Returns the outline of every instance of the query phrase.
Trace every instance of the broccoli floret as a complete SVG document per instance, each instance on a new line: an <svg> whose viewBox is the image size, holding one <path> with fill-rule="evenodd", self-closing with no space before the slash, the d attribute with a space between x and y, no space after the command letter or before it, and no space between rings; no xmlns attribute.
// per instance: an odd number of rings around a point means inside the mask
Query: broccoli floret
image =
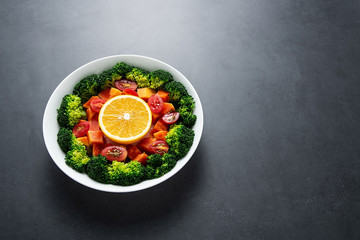
<svg viewBox="0 0 360 240"><path fill-rule="evenodd" d="M171 102L175 102L175 103L179 102L182 97L188 95L188 93L184 85L181 83L177 81L172 81L167 83L166 83L163 88L164 88L164 91L169 92L170 103Z"/></svg>
<svg viewBox="0 0 360 240"><path fill-rule="evenodd" d="M168 82L170 82L174 80L172 75L170 73L163 70L157 70L150 73L150 88L158 90L156 89L158 89Z"/></svg>
<svg viewBox="0 0 360 240"><path fill-rule="evenodd" d="M134 67L131 71L126 74L126 77L127 79L135 81L137 83L138 87L142 88L146 87L150 87L150 81L149 72L145 70L138 68Z"/></svg>
<svg viewBox="0 0 360 240"><path fill-rule="evenodd" d="M180 125L173 125L172 129L171 127L165 138L169 146L169 151L168 153L174 154L177 159L180 159L184 157L190 149L192 145L194 138L195 134L193 130L185 126L186 125L178 124Z"/></svg>
<svg viewBox="0 0 360 240"><path fill-rule="evenodd" d="M89 177L94 180L101 183L110 183L110 177L108 169L109 164L105 157L101 155L97 155L99 156L93 156L89 161L86 166L86 171Z"/></svg>
<svg viewBox="0 0 360 240"><path fill-rule="evenodd" d="M179 104L180 106L188 108L191 111L193 111L195 107L195 102L192 96L188 95L183 97L182 97L179 102Z"/></svg>
<svg viewBox="0 0 360 240"><path fill-rule="evenodd" d="M176 164L176 157L172 154L166 153L163 155L155 154L148 156L146 171L146 175L147 179L151 179L158 178L169 172L172 168L173 169Z"/></svg>
<svg viewBox="0 0 360 240"><path fill-rule="evenodd" d="M127 64L123 62L119 62L121 63L117 63L113 68L119 75L125 77L127 73L131 72L134 67Z"/></svg>
<svg viewBox="0 0 360 240"><path fill-rule="evenodd" d="M150 166L157 168L157 167L161 166L162 162L162 155L158 154L152 154L148 156L147 160L146 164L147 162L147 167Z"/></svg>
<svg viewBox="0 0 360 240"><path fill-rule="evenodd" d="M110 176L110 183L117 185L127 186L132 185L139 183L145 179L146 173L145 167L140 164L142 163L135 161L131 161L127 163L115 161L113 161L111 165L108 167L108 171Z"/></svg>
<svg viewBox="0 0 360 240"><path fill-rule="evenodd" d="M190 112L185 108L181 108L181 106L178 110L178 111L180 115L180 122L182 122L185 126L190 127L192 127L195 123L197 119L197 116L194 114Z"/></svg>
<svg viewBox="0 0 360 240"><path fill-rule="evenodd" d="M57 141L62 151L66 153L67 152L70 150L71 146L77 142L78 141L72 131L66 128L61 127L57 135Z"/></svg>
<svg viewBox="0 0 360 240"><path fill-rule="evenodd" d="M99 77L95 74L93 74L84 78L78 82L75 86L73 90L73 94L78 95L81 99L82 102L86 102L91 96L97 95L100 89Z"/></svg>
<svg viewBox="0 0 360 240"><path fill-rule="evenodd" d="M177 110L180 114L180 121L185 125L189 127L192 127L195 123L197 118L196 115L193 114L193 110L195 107L195 102L191 96L189 95L181 98L179 102L179 107Z"/></svg>
<svg viewBox="0 0 360 240"><path fill-rule="evenodd" d="M106 71L105 71L100 74L99 77L99 92L103 90L108 87L114 87L114 82L121 79L121 75L119 75L115 69L111 69Z"/></svg>
<svg viewBox="0 0 360 240"><path fill-rule="evenodd" d="M87 164L90 159L87 155L87 151L85 145L79 142L75 142L70 148L65 157L65 160L66 164L75 170L82 173L83 172L84 172L86 164Z"/></svg>
<svg viewBox="0 0 360 240"><path fill-rule="evenodd" d="M73 95L69 94L63 97L62 102L59 109L56 111L58 111L57 120L61 128L62 127L69 128L73 128L79 121L80 119L84 119L86 118L86 114L81 104L81 100L77 95Z"/></svg>

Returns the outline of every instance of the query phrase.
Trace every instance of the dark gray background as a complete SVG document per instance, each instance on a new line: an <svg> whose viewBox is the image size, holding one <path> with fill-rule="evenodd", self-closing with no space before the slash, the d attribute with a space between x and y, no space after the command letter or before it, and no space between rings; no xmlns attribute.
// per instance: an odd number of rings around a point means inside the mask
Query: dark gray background
<svg viewBox="0 0 360 240"><path fill-rule="evenodd" d="M12 1L1 1L0 16L0 66L1 76L0 99L1 150L0 173L0 239L108 239L360 239L360 189L360 126L360 81L360 2L355 0L319 0L305 1L279 0L185 1ZM171 179L153 188L129 194L110 194L89 189L71 180L56 167L45 148L42 135L42 117L48 99L55 88L67 75L80 66L95 59L115 54L139 54L159 59L177 68L193 83L203 103L205 122L201 143L189 163Z"/></svg>

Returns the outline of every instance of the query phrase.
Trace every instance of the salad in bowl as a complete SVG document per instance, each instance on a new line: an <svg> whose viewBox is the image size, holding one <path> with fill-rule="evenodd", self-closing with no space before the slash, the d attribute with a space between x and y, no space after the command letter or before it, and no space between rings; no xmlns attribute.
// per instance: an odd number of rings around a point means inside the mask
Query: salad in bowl
<svg viewBox="0 0 360 240"><path fill-rule="evenodd" d="M203 115L200 100L195 90L188 80L178 71L167 64L151 58L134 55L119 55L96 60L81 67L69 75L56 89L50 98L44 114L43 127L45 143L51 156L60 169L76 181L86 186L99 190L113 192L127 192L141 190L155 185L166 180L177 172L188 162L199 143L203 126Z"/></svg>

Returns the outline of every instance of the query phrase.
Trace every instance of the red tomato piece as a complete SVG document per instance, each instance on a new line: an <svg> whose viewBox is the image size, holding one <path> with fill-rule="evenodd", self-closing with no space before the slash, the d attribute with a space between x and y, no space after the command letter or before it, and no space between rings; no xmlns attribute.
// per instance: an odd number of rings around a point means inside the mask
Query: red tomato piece
<svg viewBox="0 0 360 240"><path fill-rule="evenodd" d="M126 89L130 89L135 91L137 89L137 85L135 81L130 80L126 79L123 79L115 81L115 84L114 82L115 87L119 89L120 91L124 91Z"/></svg>
<svg viewBox="0 0 360 240"><path fill-rule="evenodd" d="M162 118L163 121L168 124L172 124L176 122L178 119L180 114L177 112L169 112L165 114L164 114Z"/></svg>
<svg viewBox="0 0 360 240"><path fill-rule="evenodd" d="M77 137L82 137L86 135L90 128L90 125L88 121L81 121L76 125L75 125L72 131L75 136L75 137L79 138Z"/></svg>
<svg viewBox="0 0 360 240"><path fill-rule="evenodd" d="M150 108L153 113L159 113L161 112L163 108L163 104L164 104L162 99L159 95L155 94L151 96L148 100L148 104Z"/></svg>
<svg viewBox="0 0 360 240"><path fill-rule="evenodd" d="M127 151L125 148L118 146L108 146L102 150L101 155L106 157L109 161L123 161L126 159L127 155Z"/></svg>
<svg viewBox="0 0 360 240"><path fill-rule="evenodd" d="M163 154L168 152L169 148L168 144L164 141L161 140L157 141L156 141L150 145L151 150L156 154L158 154L163 155Z"/></svg>
<svg viewBox="0 0 360 240"><path fill-rule="evenodd" d="M101 108L104 104L106 101L106 100L98 98L95 98L91 100L90 104L90 108L95 112L99 113Z"/></svg>
<svg viewBox="0 0 360 240"><path fill-rule="evenodd" d="M125 89L124 88L123 93L125 93L125 95L132 95L138 97L139 97L139 96L136 91L133 90L128 88L129 89Z"/></svg>

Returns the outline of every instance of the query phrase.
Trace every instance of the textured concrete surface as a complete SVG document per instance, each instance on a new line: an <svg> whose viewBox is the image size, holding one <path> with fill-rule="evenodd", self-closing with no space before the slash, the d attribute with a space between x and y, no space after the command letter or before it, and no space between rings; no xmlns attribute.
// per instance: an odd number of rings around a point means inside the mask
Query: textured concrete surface
<svg viewBox="0 0 360 240"><path fill-rule="evenodd" d="M0 11L0 70L1 76L0 99L1 124L0 199L0 239L287 239L360 239L360 233L360 147L360 81L360 5L359 1L314 0L310 1L272 0L186 1L2 1ZM104 56L129 53L149 56L166 62L178 69L192 82L202 100L205 117L204 133L198 149L186 167L165 183L144 191L127 194L110 194L89 189L71 180L56 167L46 150L42 136L42 116L48 99L55 88L68 74L81 65Z"/></svg>

